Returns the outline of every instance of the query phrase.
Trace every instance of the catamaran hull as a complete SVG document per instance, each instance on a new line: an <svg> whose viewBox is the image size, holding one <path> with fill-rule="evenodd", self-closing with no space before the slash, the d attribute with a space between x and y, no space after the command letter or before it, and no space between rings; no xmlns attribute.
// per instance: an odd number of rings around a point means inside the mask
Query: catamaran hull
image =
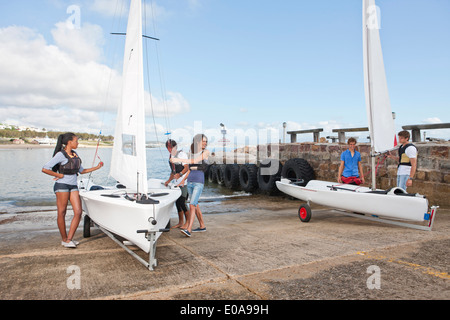
<svg viewBox="0 0 450 320"><path fill-rule="evenodd" d="M148 253L153 244L146 238L145 233L137 233L138 230L160 230L165 228L169 222L171 214L174 209L174 203L182 193L178 188L171 189L162 187L148 189L151 198L160 202L157 204L141 204L124 198L127 193L131 195L133 191L128 189L116 189L89 191L80 191L84 211L96 224L114 234L124 238ZM154 241L155 243L162 232L156 232ZM157 221L154 226L151 221ZM156 196L151 196L152 194L156 194Z"/></svg>
<svg viewBox="0 0 450 320"><path fill-rule="evenodd" d="M369 188L347 185L337 184L332 182L312 180L304 187L293 184L287 178L276 182L279 190L291 196L301 200L352 212L402 220L417 221L422 221L427 220L428 207L428 203L427 199L421 196L411 196L392 193L380 194L382 193L371 193Z"/></svg>

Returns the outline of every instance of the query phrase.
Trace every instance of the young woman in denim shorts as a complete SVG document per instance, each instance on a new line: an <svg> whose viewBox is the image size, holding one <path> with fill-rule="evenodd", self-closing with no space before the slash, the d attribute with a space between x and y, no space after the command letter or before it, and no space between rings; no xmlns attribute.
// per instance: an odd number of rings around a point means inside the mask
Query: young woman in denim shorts
<svg viewBox="0 0 450 320"><path fill-rule="evenodd" d="M81 165L81 160L74 150L78 147L78 137L72 133L67 133L59 136L57 144L55 149L53 158L43 166L42 172L54 177L55 182L54 191L56 195L58 216L57 221L58 226L62 239L61 244L66 247L75 248L78 242L74 241L73 237L77 229L81 219L82 211L82 207L77 184L77 177L78 173L83 174L91 172L100 169L103 165L102 161L95 167L88 169L84 169ZM69 233L66 232L65 217L69 199L73 208L74 216L70 226Z"/></svg>
<svg viewBox="0 0 450 320"><path fill-rule="evenodd" d="M189 164L190 173L187 179L187 183L188 193L190 197L190 209L187 222L182 228L181 232L185 235L189 237L191 236L191 232L206 232L206 227L203 218L201 210L198 204L199 199L203 190L204 184L204 172L206 171L208 158L210 153L206 148L208 141L207 137L203 134L199 134L194 137L191 147L190 159L184 159L172 158L170 162L181 162ZM197 216L200 225L198 229L192 230L192 228L195 216Z"/></svg>

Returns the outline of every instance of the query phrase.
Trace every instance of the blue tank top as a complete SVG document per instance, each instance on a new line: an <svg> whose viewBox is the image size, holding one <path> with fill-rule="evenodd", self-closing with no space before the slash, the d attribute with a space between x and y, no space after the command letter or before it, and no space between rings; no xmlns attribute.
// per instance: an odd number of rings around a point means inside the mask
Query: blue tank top
<svg viewBox="0 0 450 320"><path fill-rule="evenodd" d="M191 171L188 177L187 181L190 182L200 183L204 184L204 172L199 170L191 170Z"/></svg>
<svg viewBox="0 0 450 320"><path fill-rule="evenodd" d="M204 184L205 178L205 172L208 164L207 160L203 160L201 164L190 164L189 167L192 168L198 168L198 170L193 170L191 169L190 173L187 179L188 183L189 182L201 183ZM191 158L195 158L197 156L191 154Z"/></svg>

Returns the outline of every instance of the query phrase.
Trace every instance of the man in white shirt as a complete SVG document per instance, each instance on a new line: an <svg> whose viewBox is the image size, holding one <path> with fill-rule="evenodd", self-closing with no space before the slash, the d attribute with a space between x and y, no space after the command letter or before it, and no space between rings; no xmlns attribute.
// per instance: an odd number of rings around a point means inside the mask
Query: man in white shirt
<svg viewBox="0 0 450 320"><path fill-rule="evenodd" d="M413 144L409 142L410 136L409 131L402 131L398 133L399 141L401 145L399 149L399 158L398 156L399 163L397 173L397 186L404 189L406 192L406 188L412 186L412 182L417 169L417 148Z"/></svg>
<svg viewBox="0 0 450 320"><path fill-rule="evenodd" d="M173 180L175 186L179 187L182 193L179 198L176 202L176 206L179 218L179 223L171 228L178 228L182 227L185 221L187 222L189 212L186 204L186 200L188 196L187 185L185 182L190 173L188 164L176 163L172 163L170 160L172 157L182 159L188 159L187 154L181 150L177 150L177 145L176 141L172 140L168 140L166 143L166 148L170 153L169 164L171 171L169 179L165 183L166 187Z"/></svg>

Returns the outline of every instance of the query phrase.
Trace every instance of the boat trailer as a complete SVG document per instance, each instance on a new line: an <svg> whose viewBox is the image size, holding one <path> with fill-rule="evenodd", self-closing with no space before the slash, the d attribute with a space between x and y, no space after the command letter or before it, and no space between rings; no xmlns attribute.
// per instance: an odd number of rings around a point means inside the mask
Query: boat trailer
<svg viewBox="0 0 450 320"><path fill-rule="evenodd" d="M156 250L156 233L161 232L170 232L170 220L167 226L163 229L153 229L150 227L149 229L139 230L135 231L138 233L144 233L146 238L150 243L150 249L148 255L148 261L139 256L139 255L127 246L134 245L134 244L128 240L120 241L114 234L97 224L86 214L84 218L84 224L83 237L90 237L90 228L92 225L97 227L121 247L138 261L144 265L148 270L153 271L157 264L157 259L155 258ZM151 221L149 221L152 226L156 225L156 220L150 218Z"/></svg>
<svg viewBox="0 0 450 320"><path fill-rule="evenodd" d="M352 217L373 221L394 225L425 231L431 231L433 226L434 220L439 206L433 206L430 208L430 212L425 215L424 221L427 221L427 225L422 225L392 220L380 217L376 215L368 216L367 215L354 212L353 213L348 211L339 209L333 208L332 209L340 214ZM312 214L311 206L309 201L306 202L308 203L300 205L298 213L299 219L303 222L309 222L311 218Z"/></svg>

